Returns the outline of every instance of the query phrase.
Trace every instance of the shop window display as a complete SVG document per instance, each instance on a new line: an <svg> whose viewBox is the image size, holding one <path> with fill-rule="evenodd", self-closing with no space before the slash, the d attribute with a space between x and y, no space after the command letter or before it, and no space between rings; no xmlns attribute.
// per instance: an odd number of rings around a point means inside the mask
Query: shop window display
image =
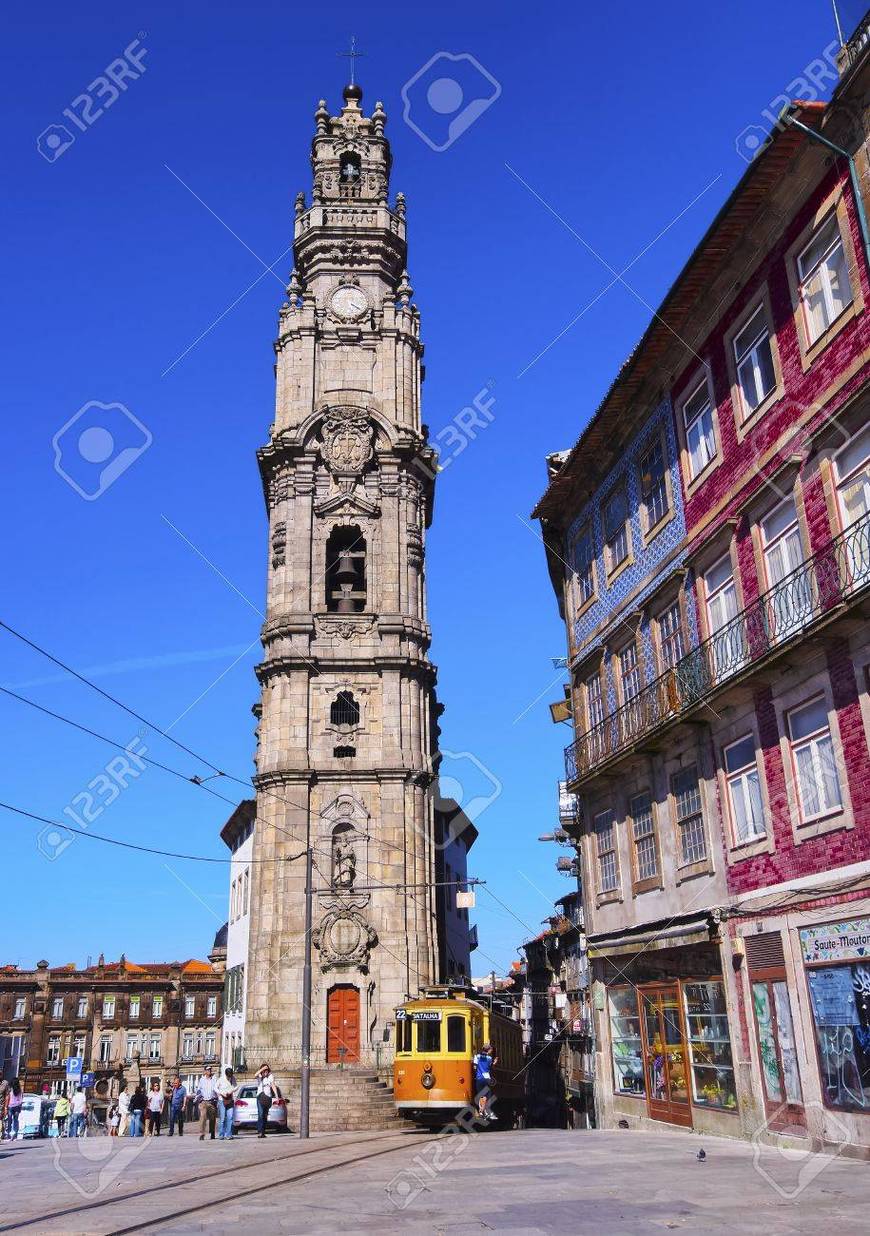
<svg viewBox="0 0 870 1236"><path fill-rule="evenodd" d="M736 1110L737 1102L726 1005L722 982L684 983L683 989L691 1070L692 1100L695 1105Z"/></svg>
<svg viewBox="0 0 870 1236"><path fill-rule="evenodd" d="M815 968L807 970L821 1070L823 1091L826 1102L833 1107L862 1110L870 1109L870 965L862 963Z"/></svg>
<svg viewBox="0 0 870 1236"><path fill-rule="evenodd" d="M614 1089L618 1093L642 1096L645 1092L640 1021L637 991L632 987L609 989L609 1004L614 1077Z"/></svg>

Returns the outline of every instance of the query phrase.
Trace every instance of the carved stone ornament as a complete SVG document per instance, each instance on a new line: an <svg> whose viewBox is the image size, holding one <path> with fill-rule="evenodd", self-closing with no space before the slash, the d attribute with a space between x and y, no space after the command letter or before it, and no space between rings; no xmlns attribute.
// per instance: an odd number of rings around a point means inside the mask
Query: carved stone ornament
<svg viewBox="0 0 870 1236"><path fill-rule="evenodd" d="M356 407L335 407L328 409L322 426L321 452L327 466L334 475L359 475L373 457L373 425L364 410Z"/></svg>
<svg viewBox="0 0 870 1236"><path fill-rule="evenodd" d="M326 913L319 927L312 932L312 941L320 953L321 970L325 972L332 968L355 965L363 971L367 970L370 951L377 942L377 934L360 913L355 910L343 907L334 907Z"/></svg>
<svg viewBox="0 0 870 1236"><path fill-rule="evenodd" d="M374 616L354 616L336 616L322 617L318 616L317 621L318 634L322 636L338 636L344 640L350 640L353 636L366 634L372 627L374 620Z"/></svg>

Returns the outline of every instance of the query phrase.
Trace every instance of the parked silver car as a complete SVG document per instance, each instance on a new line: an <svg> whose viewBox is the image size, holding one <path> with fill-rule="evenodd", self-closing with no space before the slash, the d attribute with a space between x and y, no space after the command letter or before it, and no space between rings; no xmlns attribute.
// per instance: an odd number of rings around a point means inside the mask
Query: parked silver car
<svg viewBox="0 0 870 1236"><path fill-rule="evenodd" d="M243 1083L239 1088L234 1106L234 1133L247 1129L257 1129L257 1083ZM267 1125L269 1129L288 1132L287 1103L278 1087L278 1097L273 1099L269 1110Z"/></svg>

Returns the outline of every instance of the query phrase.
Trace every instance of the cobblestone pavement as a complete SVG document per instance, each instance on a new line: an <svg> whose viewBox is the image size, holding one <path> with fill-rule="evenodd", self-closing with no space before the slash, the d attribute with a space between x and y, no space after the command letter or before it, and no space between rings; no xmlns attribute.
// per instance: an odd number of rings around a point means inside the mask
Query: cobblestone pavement
<svg viewBox="0 0 870 1236"><path fill-rule="evenodd" d="M288 1233L442 1233L453 1236L496 1230L531 1236L543 1233L605 1232L610 1236L662 1230L715 1234L739 1232L762 1236L839 1230L866 1230L870 1203L870 1165L827 1155L806 1155L677 1132L577 1132L532 1130L433 1139L413 1132L321 1135L304 1144L289 1136L221 1142L91 1139L82 1142L6 1144L0 1150L0 1232L51 1233L119 1233L136 1230L170 1233L262 1231Z"/></svg>

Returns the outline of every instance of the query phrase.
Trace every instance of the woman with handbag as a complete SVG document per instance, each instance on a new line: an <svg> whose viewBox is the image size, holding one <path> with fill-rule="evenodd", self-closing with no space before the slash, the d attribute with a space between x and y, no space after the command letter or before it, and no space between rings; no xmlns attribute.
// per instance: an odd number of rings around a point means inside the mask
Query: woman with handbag
<svg viewBox="0 0 870 1236"><path fill-rule="evenodd" d="M233 1140L233 1131L235 1096L238 1088L232 1068L226 1067L224 1077L219 1080L216 1087L219 1101L218 1112L219 1121L218 1128L218 1140Z"/></svg>
<svg viewBox="0 0 870 1236"><path fill-rule="evenodd" d="M273 1099L277 1097L277 1088L274 1077L268 1064L264 1063L257 1072L257 1126L259 1138L265 1138L268 1124L268 1118Z"/></svg>

